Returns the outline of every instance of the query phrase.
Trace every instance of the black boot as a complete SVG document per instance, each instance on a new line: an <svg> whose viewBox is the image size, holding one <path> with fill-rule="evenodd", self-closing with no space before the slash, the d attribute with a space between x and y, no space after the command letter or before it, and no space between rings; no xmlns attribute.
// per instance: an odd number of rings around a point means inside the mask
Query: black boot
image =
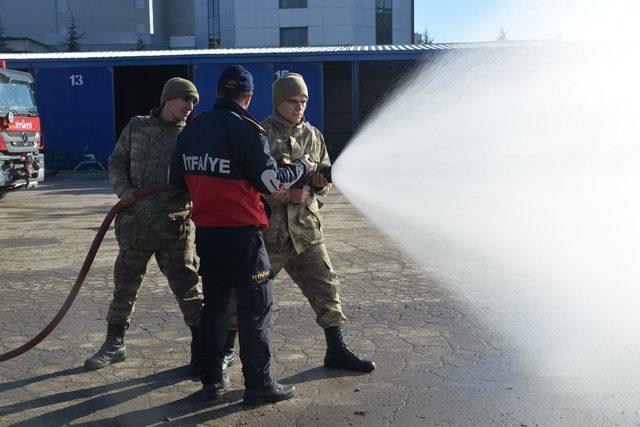
<svg viewBox="0 0 640 427"><path fill-rule="evenodd" d="M124 337L127 327L114 324L108 324L106 340L105 341L98 352L90 358L85 361L84 365L85 369L90 371L100 369L112 363L120 362L125 360L127 356L126 347L124 341Z"/></svg>
<svg viewBox="0 0 640 427"><path fill-rule="evenodd" d="M225 372L229 366L231 366L235 358L234 348L236 336L237 334L237 330L229 329L227 335L224 347L224 353L222 363L222 368Z"/></svg>
<svg viewBox="0 0 640 427"><path fill-rule="evenodd" d="M190 362L188 367L188 371L189 375L194 376L200 376L202 369L201 361L202 353L200 342L200 333L198 327L190 327L192 337L191 344L191 357Z"/></svg>
<svg viewBox="0 0 640 427"><path fill-rule="evenodd" d="M369 360L362 358L350 349L345 342L342 331L341 326L335 326L324 329L327 345L327 349L324 361L324 366L328 368L337 369L342 369L360 372L372 372L375 368L375 363Z"/></svg>
<svg viewBox="0 0 640 427"><path fill-rule="evenodd" d="M254 405L271 402L276 402L288 399L294 396L295 392L295 385L282 385L272 380L272 382L264 387L256 388L246 388L244 395L243 402L246 405Z"/></svg>
<svg viewBox="0 0 640 427"><path fill-rule="evenodd" d="M208 384L203 384L202 393L202 399L206 401L210 401L215 400L219 397L222 392L230 387L230 381L226 373L223 372L221 380Z"/></svg>

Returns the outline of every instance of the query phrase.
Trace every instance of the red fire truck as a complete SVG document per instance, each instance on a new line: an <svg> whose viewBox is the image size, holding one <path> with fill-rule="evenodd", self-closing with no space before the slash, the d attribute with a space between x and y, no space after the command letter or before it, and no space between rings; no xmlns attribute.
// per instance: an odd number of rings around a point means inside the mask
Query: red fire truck
<svg viewBox="0 0 640 427"><path fill-rule="evenodd" d="M8 191L16 189L37 187L38 183L43 181L45 175L43 149L40 120L38 116L33 87L33 77L28 73L7 69L4 61L0 60L0 196Z"/></svg>

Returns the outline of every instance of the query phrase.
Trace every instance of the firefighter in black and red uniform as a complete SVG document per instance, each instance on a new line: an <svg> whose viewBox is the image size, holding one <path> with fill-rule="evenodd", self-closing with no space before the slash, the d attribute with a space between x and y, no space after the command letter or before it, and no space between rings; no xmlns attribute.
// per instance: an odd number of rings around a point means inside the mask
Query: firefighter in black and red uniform
<svg viewBox="0 0 640 427"><path fill-rule="evenodd" d="M222 369L223 347L228 328L228 306L231 290L235 290L238 300L238 321L241 358L245 383L244 403L249 404L278 401L292 397L296 388L291 385L280 385L271 378L269 372L272 293L271 284L272 274L261 231L268 226L267 207L261 194L276 193L290 186L316 166L308 157L295 160L292 164L279 168L270 154L264 130L247 111L254 91L252 75L241 66L230 66L221 74L217 87L218 98L212 110L201 115L188 124L180 135L172 159L170 170L170 182L175 186L188 192L193 203L192 217L196 227L196 251L200 258L204 297L200 327L202 347L201 364L202 368L203 396L206 400L214 399L229 386L229 381Z"/></svg>

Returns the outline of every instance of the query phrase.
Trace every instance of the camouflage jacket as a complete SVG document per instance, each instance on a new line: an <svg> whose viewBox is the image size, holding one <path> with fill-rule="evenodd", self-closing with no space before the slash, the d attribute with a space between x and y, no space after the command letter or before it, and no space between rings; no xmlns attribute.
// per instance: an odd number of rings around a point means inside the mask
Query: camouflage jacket
<svg viewBox="0 0 640 427"><path fill-rule="evenodd" d="M164 122L154 115L133 117L125 127L116 144L114 151L109 158L109 178L115 193L120 197L125 190L140 188L167 181L169 163L179 135L186 123L170 123ZM156 250L167 246L186 245L192 233L193 226L190 220L191 203L187 194L177 190L156 193L138 200L135 204L123 210L116 219L116 236L121 247L142 250Z"/></svg>
<svg viewBox="0 0 640 427"><path fill-rule="evenodd" d="M310 247L324 241L322 230L322 219L319 210L322 205L322 196L326 195L331 189L331 184L321 189L317 189L312 186L310 195L306 202L299 205L289 204L289 190L278 194L264 196L271 207L271 215L269 219L269 227L265 235L266 246L269 251L280 252L286 250L290 238L296 253L301 253ZM307 154L317 163L328 166L331 164L322 134L319 130L306 122L293 126L274 110L271 115L261 123L267 133L271 154L278 161L285 156L295 159Z"/></svg>

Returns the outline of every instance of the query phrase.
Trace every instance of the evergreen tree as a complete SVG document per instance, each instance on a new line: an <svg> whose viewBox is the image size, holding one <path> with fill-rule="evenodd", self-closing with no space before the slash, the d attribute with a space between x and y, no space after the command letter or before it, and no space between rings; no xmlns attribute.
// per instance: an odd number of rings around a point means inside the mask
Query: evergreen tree
<svg viewBox="0 0 640 427"><path fill-rule="evenodd" d="M3 24L1 18L0 20L0 52L12 52L12 49L7 45L6 40L7 36L6 29Z"/></svg>
<svg viewBox="0 0 640 427"><path fill-rule="evenodd" d="M135 49L135 50L139 51L143 51L147 50L147 46L142 38L143 37L140 37L137 42Z"/></svg>
<svg viewBox="0 0 640 427"><path fill-rule="evenodd" d="M81 50L81 47L79 41L85 34L84 32L82 33L79 32L79 27L73 13L72 13L70 18L68 30L67 34L66 49L69 52L77 52Z"/></svg>

